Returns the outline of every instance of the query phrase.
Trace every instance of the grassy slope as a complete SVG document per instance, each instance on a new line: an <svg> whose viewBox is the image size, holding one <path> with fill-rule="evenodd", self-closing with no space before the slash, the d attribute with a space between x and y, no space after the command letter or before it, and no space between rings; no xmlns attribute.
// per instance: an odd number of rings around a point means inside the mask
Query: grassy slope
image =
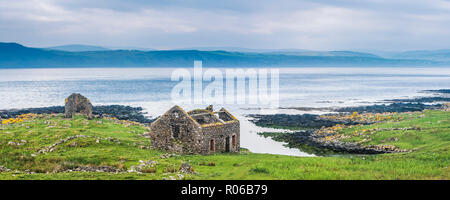
<svg viewBox="0 0 450 200"><path fill-rule="evenodd" d="M405 120L398 122L385 122L375 125L354 127L350 129L344 129L342 134L351 134L356 129L368 129L375 126L380 127L403 127L420 126L424 130L392 131L382 131L372 135L366 136L372 138L369 142L374 144L383 143L397 145L402 148L412 149L419 148L411 153L390 154L371 156L326 157L297 157L263 154L255 154L244 151L240 154L192 155L176 156L168 158L160 158L166 152L140 148L140 146L148 146L151 141L139 135L148 131L144 127L117 123L120 121L105 119L89 121L79 116L73 120L68 120L58 116L48 116L10 125L4 125L0 131L0 164L10 169L23 171L27 169L37 172L43 172L34 174L7 172L0 173L0 179L161 179L173 176L179 172L169 172L180 166L183 161L190 164L198 174L184 176L188 179L446 179L450 178L449 161L450 135L449 126L450 112L436 111L427 111L423 114L402 114ZM124 173L76 172L53 173L53 171L64 171L75 166L86 165L99 166L106 165L124 169L128 169L133 165L138 165L140 159L145 161L151 159L160 162L155 168L156 173ZM95 138L78 138L59 145L54 151L34 157L30 155L41 149L48 146L61 139L80 134L119 139L121 143L102 140L97 143ZM19 142L26 139L26 144L20 146L8 145L10 141ZM348 139L358 141L364 137L358 136ZM388 140L394 134L398 141ZM209 166L204 163L214 163L216 166Z"/></svg>

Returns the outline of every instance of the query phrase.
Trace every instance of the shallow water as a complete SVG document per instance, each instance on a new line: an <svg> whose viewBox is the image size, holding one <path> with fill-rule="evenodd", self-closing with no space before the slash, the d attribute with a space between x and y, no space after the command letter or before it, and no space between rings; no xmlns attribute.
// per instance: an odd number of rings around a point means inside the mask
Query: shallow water
<svg viewBox="0 0 450 200"><path fill-rule="evenodd" d="M143 107L150 117L157 117L173 106L170 96L171 89L178 83L170 80L171 73L175 69L167 68L95 68L91 69L81 68L73 68L69 69L0 69L0 110L4 109L38 107L64 105L64 98L74 92L80 93L88 97L96 105L120 104ZM280 107L337 107L373 104L387 99L404 98L430 95L420 90L450 88L450 68L366 68L280 68ZM265 105L217 105L216 109L223 106L236 115L241 122L241 145L253 152L302 156L312 156L296 149L291 149L283 146L283 144L257 135L257 131L278 131L257 127L248 120L245 115L270 110ZM301 111L293 109L275 109L274 111L280 113L298 114L309 113L321 114L323 111ZM207 106L208 101L201 105L181 105L187 110Z"/></svg>

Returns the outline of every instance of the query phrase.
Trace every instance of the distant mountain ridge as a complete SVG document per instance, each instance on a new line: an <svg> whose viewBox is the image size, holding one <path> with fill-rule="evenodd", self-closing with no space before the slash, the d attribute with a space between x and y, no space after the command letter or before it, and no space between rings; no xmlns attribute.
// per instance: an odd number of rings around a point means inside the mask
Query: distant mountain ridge
<svg viewBox="0 0 450 200"><path fill-rule="evenodd" d="M70 45L65 45L50 47L45 48L45 49L56 50L66 51L73 52L93 51L105 51L112 50L107 48L99 46L85 45L74 44Z"/></svg>
<svg viewBox="0 0 450 200"><path fill-rule="evenodd" d="M388 56L390 58L405 59L409 59L413 58L418 59L423 59L439 61L450 61L450 50L448 49L443 49L441 50L425 50L407 51L393 54Z"/></svg>
<svg viewBox="0 0 450 200"><path fill-rule="evenodd" d="M211 51L221 51L238 52L255 53L278 54L290 55L307 56L349 56L372 57L380 57L376 55L368 53L352 51L317 51L301 49L254 49L234 47L194 47L190 48L175 49L178 50L188 50Z"/></svg>
<svg viewBox="0 0 450 200"><path fill-rule="evenodd" d="M81 51L77 52L25 47L16 43L0 43L0 68L5 68L28 67L34 68L45 67L193 67L193 60L202 60L205 67L312 67L316 66L331 67L346 67L381 66L385 67L404 66L450 66L448 62L413 59L389 59L376 56L372 54L348 51L331 51L327 53L322 52L318 53L313 51L265 52L260 53L246 52L183 50L144 51L132 50L112 50L90 51Z"/></svg>

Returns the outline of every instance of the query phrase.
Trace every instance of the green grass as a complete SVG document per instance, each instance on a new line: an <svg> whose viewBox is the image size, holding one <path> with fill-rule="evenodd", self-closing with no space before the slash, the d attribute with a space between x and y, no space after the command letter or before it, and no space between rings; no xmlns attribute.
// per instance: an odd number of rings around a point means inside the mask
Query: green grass
<svg viewBox="0 0 450 200"><path fill-rule="evenodd" d="M390 121L364 126L357 126L343 130L341 133L345 135L350 135L356 131L360 133L366 130L364 134L347 139L347 141L356 142L361 142L364 138L367 141L363 144L373 145L380 144L393 145L403 149L409 149L420 150L428 152L446 152L446 151L450 145L450 112L446 112L437 110L426 110L428 111L403 114L397 114L406 119L398 122L394 121ZM413 130L385 130L390 128L408 128ZM372 134L368 133L374 129L385 129L382 131L376 131Z"/></svg>
<svg viewBox="0 0 450 200"><path fill-rule="evenodd" d="M410 153L403 153L376 155L358 155L338 157L297 157L277 155L251 153L245 150L238 154L192 155L185 155L166 158L160 157L167 152L150 149L143 149L139 146L150 146L150 140L140 135L147 132L147 128L142 126L121 124L114 120L104 119L88 120L78 116L73 119L65 119L60 116L47 116L16 124L0 126L0 164L14 171L18 170L21 172L0 172L0 179L161 179L176 175L178 167L184 162L189 163L197 174L185 175L185 179L335 179L339 180L346 179L450 179L449 160L450 136L449 127L449 112L437 111L426 111L422 113L416 113L410 116L405 116L403 121L397 122L386 122L365 126L359 126L343 130L342 134L350 134L357 130L373 128L402 127L420 126L423 130L393 131L381 131L369 136L371 144L391 144L403 148L416 150ZM126 170L134 165L138 165L140 159L145 161L150 159L159 162L149 173L111 173L89 172L62 172L77 166L110 166ZM78 138L59 145L51 152L34 155L38 150L49 146L59 140L79 134L104 138L111 138L120 140L120 144L116 141L102 140L97 143L95 138ZM10 141L19 142L26 139L27 143L20 146L8 145ZM359 136L348 139L354 141L359 141L363 138ZM23 173L26 169L38 173L32 174ZM388 140L392 137L398 137L398 141Z"/></svg>

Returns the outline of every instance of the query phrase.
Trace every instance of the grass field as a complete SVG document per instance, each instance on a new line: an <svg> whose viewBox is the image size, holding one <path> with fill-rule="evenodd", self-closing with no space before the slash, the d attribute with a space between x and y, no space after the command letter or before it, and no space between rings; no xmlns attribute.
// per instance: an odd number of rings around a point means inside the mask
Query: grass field
<svg viewBox="0 0 450 200"><path fill-rule="evenodd" d="M253 153L243 150L238 154L192 155L170 155L165 152L148 148L151 141L142 135L149 131L145 126L115 119L100 119L88 120L82 117L66 119L59 115L30 115L10 121L0 126L0 165L11 170L0 172L0 179L166 179L172 177L182 179L348 179L450 179L450 112L429 110L422 112L398 114L401 120L384 121L376 124L344 128L338 133L346 136L345 140L370 144L387 144L414 151L407 153L402 153L375 155L350 155L335 157L299 157ZM81 166L106 166L124 171L119 173L97 172L67 172ZM145 161L152 160L158 163L152 166L147 166L139 173L126 171L140 164L140 160ZM181 173L178 169L184 161L193 167L194 174ZM84 137L76 137L54 146L56 142L79 135Z"/></svg>

